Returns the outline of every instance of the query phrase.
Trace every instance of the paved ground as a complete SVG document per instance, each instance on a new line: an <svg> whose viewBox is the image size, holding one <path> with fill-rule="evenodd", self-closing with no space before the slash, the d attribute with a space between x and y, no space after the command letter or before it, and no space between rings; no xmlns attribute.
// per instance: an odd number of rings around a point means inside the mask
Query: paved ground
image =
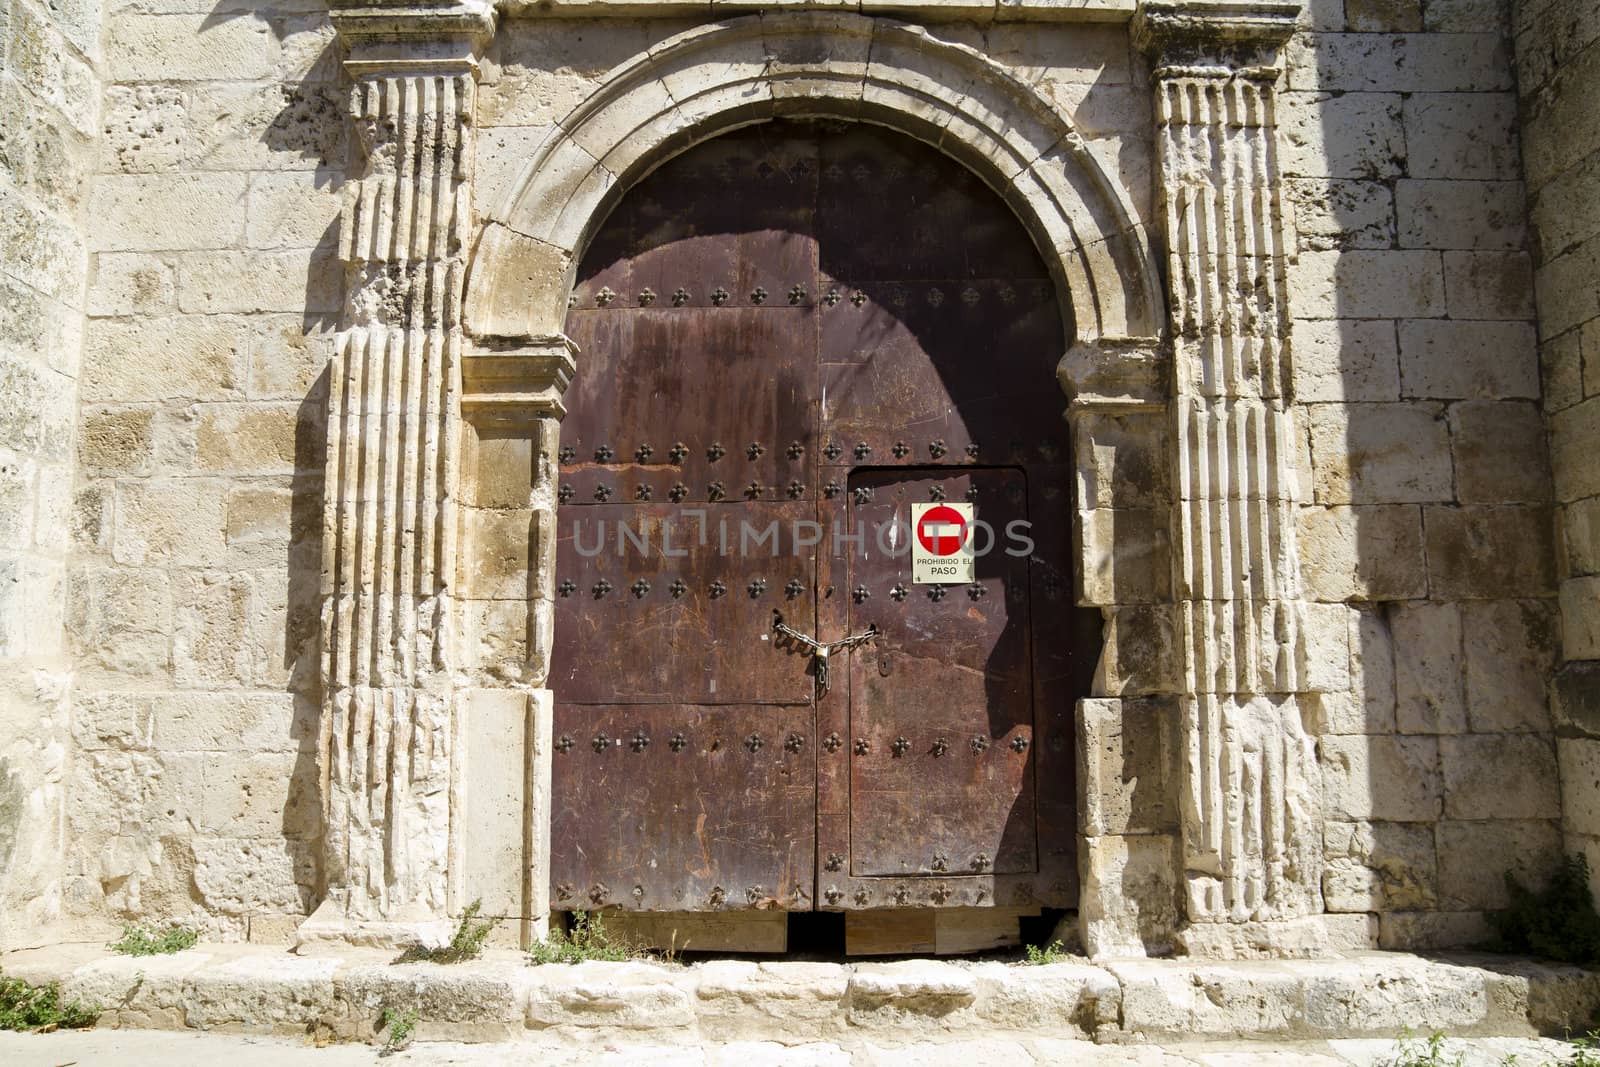
<svg viewBox="0 0 1600 1067"><path fill-rule="evenodd" d="M1027 1067L1033 1063L1120 1067L1376 1067L1394 1063L1399 1046L1391 1040L1344 1040L1286 1045L1261 1042L1125 1047L1039 1039L1022 1042L1003 1040L896 1046L864 1042L854 1045L819 1043L787 1047L771 1043L734 1043L701 1049L678 1046L518 1042L494 1044L421 1043L385 1059L371 1046L344 1044L317 1049L302 1041L182 1032L96 1030L40 1035L0 1033L0 1063L8 1067L54 1067L106 1065L121 1067L281 1067L352 1067L375 1064L468 1067L533 1064L543 1067L625 1067L876 1067L895 1063L924 1067ZM1434 1062L1440 1067L1538 1067L1565 1062L1573 1047L1562 1042L1495 1038L1447 1041L1444 1057Z"/></svg>

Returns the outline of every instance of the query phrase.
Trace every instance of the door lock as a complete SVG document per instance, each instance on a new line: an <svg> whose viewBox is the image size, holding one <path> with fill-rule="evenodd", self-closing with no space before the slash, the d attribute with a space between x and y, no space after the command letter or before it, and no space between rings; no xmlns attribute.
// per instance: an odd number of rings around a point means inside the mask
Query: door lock
<svg viewBox="0 0 1600 1067"><path fill-rule="evenodd" d="M831 642L822 642L785 624L781 613L775 610L773 614L773 630L780 635L810 649L815 667L816 688L818 697L827 690L829 682L829 666L831 653L838 651L844 651L870 642L878 636L879 631L874 622L865 631Z"/></svg>

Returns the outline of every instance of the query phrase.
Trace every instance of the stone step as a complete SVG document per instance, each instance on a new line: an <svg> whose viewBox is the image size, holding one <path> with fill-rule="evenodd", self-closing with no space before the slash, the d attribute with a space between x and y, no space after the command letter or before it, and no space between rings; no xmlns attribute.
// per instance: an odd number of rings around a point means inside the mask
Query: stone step
<svg viewBox="0 0 1600 1067"><path fill-rule="evenodd" d="M1600 1005L1600 974L1570 967L1484 955L1431 959L1396 953L1359 954L1336 959L1279 961L1085 960L1040 965L995 961L907 960L877 963L717 960L686 965L640 962L529 966L520 953L493 950L463 965L393 964L389 953L359 948L301 956L265 946L205 945L175 955L139 958L109 955L99 946L71 945L14 952L0 958L4 973L36 982L59 980L65 994L103 1009L99 1026L315 1036L329 1040L370 1040L383 1008L416 1013L418 1040L501 1041L525 1039L530 1031L591 1041L657 1039L671 1042L828 1041L846 1035L926 1042L960 1042L975 1033L1100 1042L1271 1040L1292 1041L1393 1037L1403 1029L1481 1036L1525 1037L1585 1032Z"/></svg>

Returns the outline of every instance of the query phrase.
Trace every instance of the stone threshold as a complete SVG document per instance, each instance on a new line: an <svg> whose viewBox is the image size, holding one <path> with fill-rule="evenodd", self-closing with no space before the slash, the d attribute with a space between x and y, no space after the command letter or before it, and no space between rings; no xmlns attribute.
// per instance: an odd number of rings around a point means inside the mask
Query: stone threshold
<svg viewBox="0 0 1600 1067"><path fill-rule="evenodd" d="M1207 961L1191 959L1076 960L1042 966L1000 961L911 960L845 964L787 961L711 960L686 966L641 962L529 966L521 953L495 949L463 965L391 964L392 952L328 948L302 956L280 948L239 944L204 945L175 955L135 958L108 954L101 945L67 944L0 955L3 972L34 982L59 980L66 995L101 1007L100 1027L310 1036L329 1041L370 1040L383 1008L416 1012L418 1041L516 1041L539 1035L578 1041L647 1040L671 1045L773 1040L789 1046L856 1036L897 1042L938 1043L1012 1035L1104 1043L1392 1038L1404 1028L1483 1038L1584 1033L1600 1006L1600 972L1504 957L1370 952L1316 960Z"/></svg>

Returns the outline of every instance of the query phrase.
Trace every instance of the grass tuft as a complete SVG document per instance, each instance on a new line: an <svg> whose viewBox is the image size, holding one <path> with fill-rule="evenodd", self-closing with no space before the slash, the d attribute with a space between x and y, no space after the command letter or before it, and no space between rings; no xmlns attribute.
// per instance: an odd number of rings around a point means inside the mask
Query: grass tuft
<svg viewBox="0 0 1600 1067"><path fill-rule="evenodd" d="M99 1008L85 1007L75 1000L62 1003L59 984L54 982L36 986L20 979L6 977L0 972L0 1031L24 1031L47 1032L59 1029L85 1028L93 1025L99 1013Z"/></svg>
<svg viewBox="0 0 1600 1067"><path fill-rule="evenodd" d="M114 951L131 956L146 956L162 954L173 954L193 947L198 941L198 932L175 923L165 925L145 924L124 926L122 939L107 946Z"/></svg>
<svg viewBox="0 0 1600 1067"><path fill-rule="evenodd" d="M535 943L528 953L529 962L536 965L565 963L569 964L594 960L611 961L623 961L643 955L631 946L615 938L605 928L603 920L599 913L572 912L570 931L552 929L547 940Z"/></svg>
<svg viewBox="0 0 1600 1067"><path fill-rule="evenodd" d="M1026 962L1033 965L1046 965L1065 961L1069 958L1069 954L1060 940L1056 940L1043 947L1030 944L1026 946Z"/></svg>
<svg viewBox="0 0 1600 1067"><path fill-rule="evenodd" d="M497 917L481 921L477 919L482 903L480 899L474 901L465 909L450 942L441 947L431 947L420 944L410 945L395 962L431 962L443 964L452 964L476 958L481 952L487 938L501 920Z"/></svg>

